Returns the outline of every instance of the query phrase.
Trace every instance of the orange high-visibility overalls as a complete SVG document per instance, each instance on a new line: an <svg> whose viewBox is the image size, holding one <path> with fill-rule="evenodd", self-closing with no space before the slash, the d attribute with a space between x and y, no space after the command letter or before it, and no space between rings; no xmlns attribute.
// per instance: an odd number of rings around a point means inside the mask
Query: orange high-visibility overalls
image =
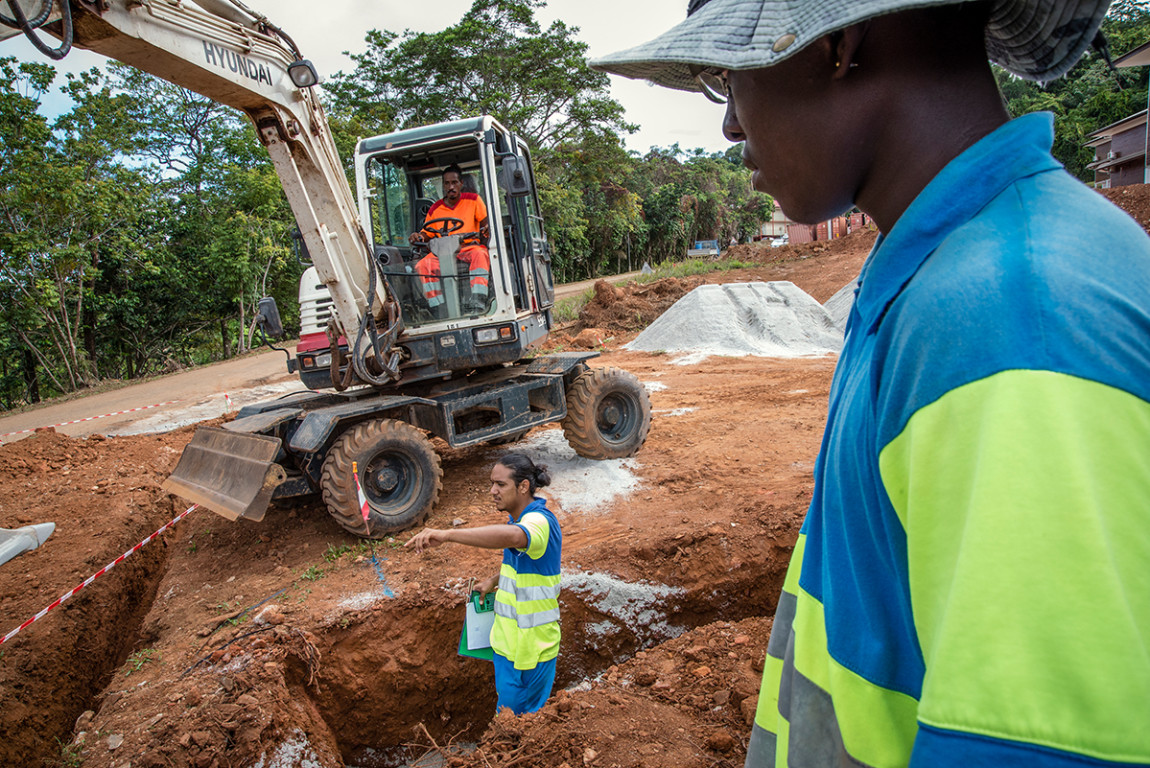
<svg viewBox="0 0 1150 768"><path fill-rule="evenodd" d="M477 193L463 192L455 207L451 207L442 199L436 202L425 216L425 221L447 217L460 219L464 226L457 231L464 233L479 231L481 222L486 221L488 214L485 205ZM487 247L473 240L462 244L456 258L468 264L472 296L478 301L485 303L488 295L490 274L490 257ZM431 308L439 307L444 301L439 260L435 253L430 253L417 263L416 269L421 278L424 296ZM422 233L429 238L437 238L438 234L425 229Z"/></svg>

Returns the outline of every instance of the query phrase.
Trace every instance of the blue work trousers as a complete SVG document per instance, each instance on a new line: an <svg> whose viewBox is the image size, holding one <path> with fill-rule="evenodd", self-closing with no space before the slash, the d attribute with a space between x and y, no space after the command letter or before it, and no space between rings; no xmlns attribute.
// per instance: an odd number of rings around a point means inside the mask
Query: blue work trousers
<svg viewBox="0 0 1150 768"><path fill-rule="evenodd" d="M497 712L504 708L509 708L517 715L538 711L548 700L554 682L556 670L556 659L538 663L532 670L517 670L512 662L496 652L493 656L495 681L497 692Z"/></svg>

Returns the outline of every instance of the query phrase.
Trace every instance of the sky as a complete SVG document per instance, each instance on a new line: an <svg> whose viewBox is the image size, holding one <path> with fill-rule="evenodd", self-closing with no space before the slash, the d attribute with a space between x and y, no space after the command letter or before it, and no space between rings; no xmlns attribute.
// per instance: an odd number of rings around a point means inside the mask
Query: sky
<svg viewBox="0 0 1150 768"><path fill-rule="evenodd" d="M457 23L472 6L472 0L441 0L429 6L406 0L327 0L322 4L311 0L244 0L247 6L262 13L291 36L323 76L354 69L352 61L343 52L359 53L365 49L364 36L369 29L407 30L435 32ZM643 153L651 146L668 147L677 142L683 150L702 148L708 152L725 151L730 145L721 134L722 106L711 103L701 95L669 90L611 75L611 95L625 107L627 120L640 126L639 132L624 138L627 148ZM577 37L588 45L588 56L592 59L641 43L656 36L685 18L686 0L549 0L547 7L535 11L544 28L557 19L579 30ZM21 60L49 61L21 37L0 42L0 56L14 56ZM81 71L100 64L104 57L76 49L56 68L68 71ZM65 96L55 95L45 98L44 109L47 114L57 114L69 108Z"/></svg>

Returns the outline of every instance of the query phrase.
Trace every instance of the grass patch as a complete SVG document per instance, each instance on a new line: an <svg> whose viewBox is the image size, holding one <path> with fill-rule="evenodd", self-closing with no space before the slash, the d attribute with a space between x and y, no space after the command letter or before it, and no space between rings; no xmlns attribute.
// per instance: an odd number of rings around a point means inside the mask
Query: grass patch
<svg viewBox="0 0 1150 768"><path fill-rule="evenodd" d="M75 743L65 743L56 736L55 740L60 750L60 755L59 759L44 759L45 764L59 768L80 768L83 762L82 750L86 741L82 738Z"/></svg>
<svg viewBox="0 0 1150 768"><path fill-rule="evenodd" d="M125 677L130 676L134 672L138 672L149 662L154 658L158 658L161 652L153 648L147 648L135 652L130 655L126 663L127 668L124 673Z"/></svg>
<svg viewBox="0 0 1150 768"><path fill-rule="evenodd" d="M352 547L347 544L342 544L338 546L329 543L326 551L324 552L323 557L326 562L331 563L339 559L344 554L352 551Z"/></svg>
<svg viewBox="0 0 1150 768"><path fill-rule="evenodd" d="M643 274L636 277L634 282L641 283L647 283L666 278L683 278L707 274L712 272L751 268L754 264L724 258L715 260L709 259L688 259L680 261L669 261L660 263L651 274Z"/></svg>
<svg viewBox="0 0 1150 768"><path fill-rule="evenodd" d="M553 320L559 324L576 321L581 310L594 297L594 289L590 288L578 295L562 299L556 302L552 310Z"/></svg>

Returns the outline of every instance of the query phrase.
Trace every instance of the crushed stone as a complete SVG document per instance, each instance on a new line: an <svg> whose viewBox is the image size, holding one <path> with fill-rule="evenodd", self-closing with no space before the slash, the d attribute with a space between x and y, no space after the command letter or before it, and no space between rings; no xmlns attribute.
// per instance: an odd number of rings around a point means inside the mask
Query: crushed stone
<svg viewBox="0 0 1150 768"><path fill-rule="evenodd" d="M842 345L842 333L823 306L792 283L783 281L698 286L678 301L625 347L632 350L652 352L685 353L672 363L693 364L712 355L731 356L797 357L822 355L839 351Z"/></svg>
<svg viewBox="0 0 1150 768"><path fill-rule="evenodd" d="M857 280L852 280L845 285L823 304L836 327L845 332L846 325L850 311L854 303Z"/></svg>
<svg viewBox="0 0 1150 768"><path fill-rule="evenodd" d="M263 754L252 768L323 768L318 756L311 746L306 734L300 730L295 730L276 748L271 757L269 762L265 763Z"/></svg>
<svg viewBox="0 0 1150 768"><path fill-rule="evenodd" d="M361 610L370 606L382 600L386 597L381 591L373 590L358 593L347 597L339 601L336 608L350 611ZM336 614L338 618L338 615L341 611Z"/></svg>
<svg viewBox="0 0 1150 768"><path fill-rule="evenodd" d="M595 624L595 634L601 637L613 634L626 627L644 644L677 637L687 629L671 623L665 605L665 599L682 595L687 591L681 588L644 582L628 582L609 574L563 569L562 574L562 589L580 594L587 606L601 612L607 618Z"/></svg>
<svg viewBox="0 0 1150 768"><path fill-rule="evenodd" d="M672 417L681 416L695 411L698 409L694 407L679 407L681 408L669 409L653 409L653 413Z"/></svg>
<svg viewBox="0 0 1150 768"><path fill-rule="evenodd" d="M514 450L525 452L537 464L541 463L547 466L553 482L542 490L542 495L555 500L564 512L603 513L615 500L626 497L640 487L640 480L633 472L641 465L633 458L602 460L593 460L578 456L570 446L559 429L551 429L534 433L519 443Z"/></svg>

